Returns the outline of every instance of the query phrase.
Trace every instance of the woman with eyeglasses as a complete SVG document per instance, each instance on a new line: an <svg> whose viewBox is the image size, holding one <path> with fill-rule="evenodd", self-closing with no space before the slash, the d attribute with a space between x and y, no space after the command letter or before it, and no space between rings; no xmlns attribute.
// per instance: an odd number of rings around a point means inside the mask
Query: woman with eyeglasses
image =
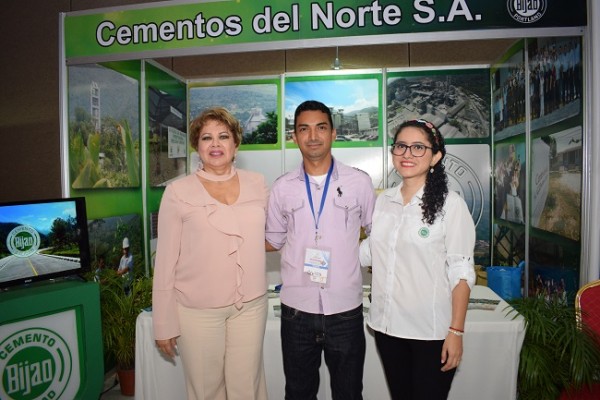
<svg viewBox="0 0 600 400"><path fill-rule="evenodd" d="M370 236L361 243L360 252L362 266L372 266L372 299L368 319L369 326L374 330L376 343L383 365L389 390L393 399L428 400L447 399L456 369L459 365L463 350L463 334L470 291L475 281L474 261L475 227L466 203L456 192L448 190L448 180L442 161L446 153L444 140L439 131L432 123L424 120L412 120L402 123L396 131L391 149L393 165L402 179L401 184L381 192L376 202Z"/></svg>

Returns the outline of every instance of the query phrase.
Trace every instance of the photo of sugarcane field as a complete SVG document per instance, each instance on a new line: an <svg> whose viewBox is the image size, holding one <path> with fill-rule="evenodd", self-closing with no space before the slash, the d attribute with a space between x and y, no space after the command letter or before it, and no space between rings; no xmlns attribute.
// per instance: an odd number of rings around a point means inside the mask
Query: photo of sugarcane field
<svg viewBox="0 0 600 400"><path fill-rule="evenodd" d="M139 84L137 80L106 67L97 64L72 66L68 68L69 152L69 171L71 187L75 189L84 189L138 187L140 183L139 172L139 139L140 135L139 108Z"/></svg>

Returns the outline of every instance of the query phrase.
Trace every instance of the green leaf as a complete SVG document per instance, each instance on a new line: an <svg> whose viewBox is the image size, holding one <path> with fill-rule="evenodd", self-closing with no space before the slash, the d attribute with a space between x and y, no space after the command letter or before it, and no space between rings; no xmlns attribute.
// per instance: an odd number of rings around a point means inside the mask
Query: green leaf
<svg viewBox="0 0 600 400"><path fill-rule="evenodd" d="M555 400L564 389L576 389L594 382L600 371L600 342L594 339L588 328L578 326L575 308L560 299L534 296L510 301L512 308L505 311L515 319L519 314L524 318L526 325L526 332L520 356L518 379L519 400Z"/></svg>
<svg viewBox="0 0 600 400"><path fill-rule="evenodd" d="M89 188L94 187L95 183L100 179L97 168L91 160L92 159L87 159L84 164L82 169L76 178L73 182L72 187L76 189L85 188Z"/></svg>
<svg viewBox="0 0 600 400"><path fill-rule="evenodd" d="M100 138L101 138L99 133L95 133L88 136L87 148L90 154L90 158L96 167L97 165L98 167L100 148Z"/></svg>
<svg viewBox="0 0 600 400"><path fill-rule="evenodd" d="M117 274L115 270L104 270L100 278L100 295L104 348L105 352L113 358L119 368L126 369L134 366L135 358L135 332L136 320L141 310L151 305L152 293L152 278L145 276L138 277L133 281L130 294L126 294L123 285L124 279Z"/></svg>
<svg viewBox="0 0 600 400"><path fill-rule="evenodd" d="M124 120L122 126L120 123L117 127L117 129L121 135L122 140L125 147L125 155L128 173L129 182L133 186L139 186L139 170L138 159L128 122Z"/></svg>

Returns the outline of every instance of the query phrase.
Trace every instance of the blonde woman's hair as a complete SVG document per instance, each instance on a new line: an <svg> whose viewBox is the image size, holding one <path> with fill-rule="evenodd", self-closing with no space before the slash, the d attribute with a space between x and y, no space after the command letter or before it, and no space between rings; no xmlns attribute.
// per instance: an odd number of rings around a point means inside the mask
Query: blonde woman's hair
<svg viewBox="0 0 600 400"><path fill-rule="evenodd" d="M190 127L189 139L191 146L196 150L198 150L198 142L200 134L205 125L210 121L216 121L222 123L230 130L233 135L234 142L237 148L241 144L242 138L242 129L238 120L224 107L213 107L205 110L192 120Z"/></svg>

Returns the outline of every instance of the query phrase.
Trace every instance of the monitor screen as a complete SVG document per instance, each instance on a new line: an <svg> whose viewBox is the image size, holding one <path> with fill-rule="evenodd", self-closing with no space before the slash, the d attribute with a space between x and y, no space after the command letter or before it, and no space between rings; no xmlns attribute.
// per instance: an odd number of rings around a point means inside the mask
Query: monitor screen
<svg viewBox="0 0 600 400"><path fill-rule="evenodd" d="M80 274L90 270L89 248L85 199L81 197L0 203L0 288Z"/></svg>

